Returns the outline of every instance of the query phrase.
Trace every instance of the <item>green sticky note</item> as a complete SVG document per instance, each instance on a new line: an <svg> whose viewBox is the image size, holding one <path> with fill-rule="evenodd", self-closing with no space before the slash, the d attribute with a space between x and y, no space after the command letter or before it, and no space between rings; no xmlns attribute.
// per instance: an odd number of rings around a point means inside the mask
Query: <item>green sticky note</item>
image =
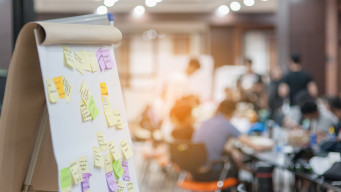
<svg viewBox="0 0 341 192"><path fill-rule="evenodd" d="M93 96L91 96L88 106L87 106L89 110L93 120L94 119L95 119L99 113L99 111L97 107L93 98Z"/></svg>
<svg viewBox="0 0 341 192"><path fill-rule="evenodd" d="M61 188L64 189L70 187L71 187L71 179L69 167L68 167L66 168L65 168L61 170L60 169L60 174Z"/></svg>
<svg viewBox="0 0 341 192"><path fill-rule="evenodd" d="M123 168L120 161L118 160L114 161L113 161L112 165L116 178L118 178L122 177L122 176L124 172Z"/></svg>

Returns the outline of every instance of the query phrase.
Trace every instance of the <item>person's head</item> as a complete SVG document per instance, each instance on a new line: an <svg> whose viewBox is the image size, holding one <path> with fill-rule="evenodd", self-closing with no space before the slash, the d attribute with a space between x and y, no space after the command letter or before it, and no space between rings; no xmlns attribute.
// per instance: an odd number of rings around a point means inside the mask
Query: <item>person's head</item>
<svg viewBox="0 0 341 192"><path fill-rule="evenodd" d="M192 58L189 62L186 69L186 73L187 75L191 75L196 72L196 71L200 69L201 66L199 60L195 58Z"/></svg>
<svg viewBox="0 0 341 192"><path fill-rule="evenodd" d="M236 108L236 104L235 102L231 100L226 99L222 101L219 105L217 111L217 113L221 113L225 118L230 119L233 115Z"/></svg>
<svg viewBox="0 0 341 192"><path fill-rule="evenodd" d="M282 76L282 71L279 67L275 67L271 69L270 74L271 80L276 81L277 81L281 80Z"/></svg>
<svg viewBox="0 0 341 192"><path fill-rule="evenodd" d="M341 120L341 99L338 97L332 97L334 98L330 98L328 104L329 102L329 105L331 110L338 119Z"/></svg>
<svg viewBox="0 0 341 192"><path fill-rule="evenodd" d="M300 68L301 70L301 56L298 54L294 53L290 55L290 62L289 66L290 70L295 71L299 70Z"/></svg>
<svg viewBox="0 0 341 192"><path fill-rule="evenodd" d="M319 114L317 105L315 101L311 100L304 102L300 107L301 112L304 117L311 120L316 119L319 117Z"/></svg>
<svg viewBox="0 0 341 192"><path fill-rule="evenodd" d="M246 60L245 58L244 65L245 65L247 69L247 73L253 73L252 65L253 63L251 59L247 58Z"/></svg>
<svg viewBox="0 0 341 192"><path fill-rule="evenodd" d="M190 124L193 122L192 110L192 106L189 104L183 102L179 102L175 104L170 111L170 118L172 123L177 125Z"/></svg>

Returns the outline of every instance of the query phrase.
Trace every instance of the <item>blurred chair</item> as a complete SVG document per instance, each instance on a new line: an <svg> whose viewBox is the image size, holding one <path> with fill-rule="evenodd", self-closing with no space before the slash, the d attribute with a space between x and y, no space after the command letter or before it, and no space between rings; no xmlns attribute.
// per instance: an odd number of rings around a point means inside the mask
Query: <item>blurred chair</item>
<svg viewBox="0 0 341 192"><path fill-rule="evenodd" d="M219 191L235 187L237 184L237 178L226 178L230 167L229 161L225 160L221 160L210 162L207 160L206 151L204 144L200 143L195 144L187 142L177 142L170 144L170 149L171 161L179 167L181 171L177 184L179 188L186 190L193 191ZM219 163L223 165L223 168L220 175L220 179L218 181L206 182L200 182L192 180L186 178L187 173L195 172L201 167L205 165L214 165Z"/></svg>

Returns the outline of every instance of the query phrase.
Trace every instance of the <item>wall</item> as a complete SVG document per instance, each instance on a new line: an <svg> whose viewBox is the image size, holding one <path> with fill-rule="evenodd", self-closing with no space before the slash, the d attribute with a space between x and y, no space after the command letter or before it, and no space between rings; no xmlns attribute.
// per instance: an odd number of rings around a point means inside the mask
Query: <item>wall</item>
<svg viewBox="0 0 341 192"><path fill-rule="evenodd" d="M10 62L12 50L12 7L11 5L12 1L10 0L0 0L0 24L1 28L0 33L0 68L4 69L8 69L8 67Z"/></svg>

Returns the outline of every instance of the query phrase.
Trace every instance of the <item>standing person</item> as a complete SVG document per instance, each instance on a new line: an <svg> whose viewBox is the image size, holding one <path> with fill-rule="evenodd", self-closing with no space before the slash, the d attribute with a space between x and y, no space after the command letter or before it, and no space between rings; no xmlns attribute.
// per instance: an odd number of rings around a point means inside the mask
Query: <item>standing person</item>
<svg viewBox="0 0 341 192"><path fill-rule="evenodd" d="M291 61L289 65L290 72L282 78L282 83L279 85L278 94L283 98L289 95L290 105L291 106L297 105L296 101L295 100L296 95L303 91L305 91L309 93L314 98L318 96L318 89L316 84L313 79L309 73L302 69L301 60L300 56L297 54L292 54L291 57Z"/></svg>
<svg viewBox="0 0 341 192"><path fill-rule="evenodd" d="M251 59L246 59L244 63L244 64L246 67L246 73L241 75L238 80L237 82L237 86L242 92L242 97L247 99L248 95L252 94L253 90L254 91L256 84L262 81L260 75L254 72L252 67L253 63Z"/></svg>
<svg viewBox="0 0 341 192"><path fill-rule="evenodd" d="M233 115L236 107L236 103L229 100L225 100L220 103L215 116L203 122L199 128L195 130L193 135L192 142L199 143L204 143L205 145L208 156L208 160L212 161L221 159L225 152L229 152L233 159L237 164L241 164L241 155L238 150L237 150L232 147L225 148L226 144L229 139L234 138L240 141L240 142L257 151L260 151L269 149L273 146L266 147L253 144L248 136L241 133L229 122ZM222 169L221 165L217 165L204 172L192 173L193 179L199 181L211 181L219 179L220 174ZM236 168L233 163L229 172L230 176L235 176L236 172Z"/></svg>
<svg viewBox="0 0 341 192"><path fill-rule="evenodd" d="M282 76L282 72L280 68L278 67L276 67L271 70L270 75L271 81L268 87L268 104L270 111L270 118L275 120L279 114L279 110L282 105L283 99L279 96L278 91L279 86L281 82Z"/></svg>

